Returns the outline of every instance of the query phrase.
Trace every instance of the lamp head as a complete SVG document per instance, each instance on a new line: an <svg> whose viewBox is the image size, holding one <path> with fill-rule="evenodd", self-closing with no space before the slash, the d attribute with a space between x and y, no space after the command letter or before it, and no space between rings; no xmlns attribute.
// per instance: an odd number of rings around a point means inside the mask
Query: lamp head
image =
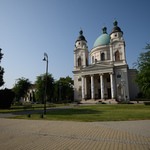
<svg viewBox="0 0 150 150"><path fill-rule="evenodd" d="M46 58L44 57L43 61L46 61Z"/></svg>

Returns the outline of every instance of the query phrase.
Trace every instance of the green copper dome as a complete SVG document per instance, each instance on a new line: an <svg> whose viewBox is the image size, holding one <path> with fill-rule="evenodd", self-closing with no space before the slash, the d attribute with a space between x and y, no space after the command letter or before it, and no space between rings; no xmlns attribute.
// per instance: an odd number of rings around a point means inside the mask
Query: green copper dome
<svg viewBox="0 0 150 150"><path fill-rule="evenodd" d="M103 30L103 34L102 35L98 37L93 46L93 48L104 45L108 45L110 42L110 37L108 33L107 35L107 29L108 28L104 27L101 29Z"/></svg>

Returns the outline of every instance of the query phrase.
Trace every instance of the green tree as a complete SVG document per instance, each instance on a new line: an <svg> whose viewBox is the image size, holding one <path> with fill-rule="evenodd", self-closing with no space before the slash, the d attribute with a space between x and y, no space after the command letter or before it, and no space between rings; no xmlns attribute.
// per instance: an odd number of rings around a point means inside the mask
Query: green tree
<svg viewBox="0 0 150 150"><path fill-rule="evenodd" d="M4 71L4 67L3 69L0 65L0 88L4 83L3 77ZM3 54L1 52L2 49L0 47L0 64L1 62L2 57L3 59Z"/></svg>
<svg viewBox="0 0 150 150"><path fill-rule="evenodd" d="M146 44L148 45L144 48L146 51L146 52L140 54L140 55L137 60L138 61L134 63L135 67L137 67L138 71L138 74L136 76L135 81L139 86L141 90L145 96L146 98L150 98L150 49L149 51L150 47L150 44Z"/></svg>
<svg viewBox="0 0 150 150"><path fill-rule="evenodd" d="M15 95L16 101L19 101L21 97L23 97L27 94L28 90L31 85L31 81L30 83L29 79L23 78L24 77L17 79L17 84L16 82L14 87L13 88L14 93L15 91Z"/></svg>
<svg viewBox="0 0 150 150"><path fill-rule="evenodd" d="M61 101L66 102L69 100L73 101L74 95L73 87L74 81L73 83L72 77L71 79L68 75L66 78L61 78L57 81L55 83L55 97L57 100L58 103L60 100L61 97Z"/></svg>
<svg viewBox="0 0 150 150"><path fill-rule="evenodd" d="M36 79L35 84L37 84L37 88L35 94L35 96L36 100L42 102L40 103L44 103L45 89L45 84L46 74L42 74L44 75L37 76L37 81ZM46 93L47 97L47 101L51 102L52 97L53 99L54 87L54 79L51 74L48 74L47 77L47 85L46 90L47 88Z"/></svg>

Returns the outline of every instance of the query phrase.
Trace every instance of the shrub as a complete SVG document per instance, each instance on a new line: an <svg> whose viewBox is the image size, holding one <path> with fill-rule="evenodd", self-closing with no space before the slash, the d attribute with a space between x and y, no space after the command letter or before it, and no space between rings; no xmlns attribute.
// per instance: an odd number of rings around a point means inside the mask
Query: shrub
<svg viewBox="0 0 150 150"><path fill-rule="evenodd" d="M0 90L0 109L3 109L10 108L10 107L13 102L13 100L15 96L15 94L12 90L8 89L3 89L5 90Z"/></svg>
<svg viewBox="0 0 150 150"><path fill-rule="evenodd" d="M22 106L23 105L22 102L17 102L16 101L15 106Z"/></svg>
<svg viewBox="0 0 150 150"><path fill-rule="evenodd" d="M119 102L116 104L123 104L123 102Z"/></svg>
<svg viewBox="0 0 150 150"><path fill-rule="evenodd" d="M146 98L139 98L137 99L133 100L135 101L150 101L150 99Z"/></svg>
<svg viewBox="0 0 150 150"><path fill-rule="evenodd" d="M129 102L119 102L116 104L133 104L135 103Z"/></svg>
<svg viewBox="0 0 150 150"><path fill-rule="evenodd" d="M150 105L150 102L144 102L145 105Z"/></svg>

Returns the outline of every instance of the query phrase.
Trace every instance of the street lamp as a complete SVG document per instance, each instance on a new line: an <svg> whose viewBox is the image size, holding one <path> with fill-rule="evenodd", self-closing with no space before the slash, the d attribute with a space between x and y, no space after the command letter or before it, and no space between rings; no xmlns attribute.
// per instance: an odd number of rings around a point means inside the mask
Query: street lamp
<svg viewBox="0 0 150 150"><path fill-rule="evenodd" d="M61 87L62 83L60 81L59 86L59 104L61 101Z"/></svg>
<svg viewBox="0 0 150 150"><path fill-rule="evenodd" d="M47 93L46 95L47 91L46 93L47 89L47 81L48 67L48 56L45 52L44 54L44 59L42 60L47 62L46 67L46 73L45 86L45 91L44 104L44 114L46 114L46 105Z"/></svg>

